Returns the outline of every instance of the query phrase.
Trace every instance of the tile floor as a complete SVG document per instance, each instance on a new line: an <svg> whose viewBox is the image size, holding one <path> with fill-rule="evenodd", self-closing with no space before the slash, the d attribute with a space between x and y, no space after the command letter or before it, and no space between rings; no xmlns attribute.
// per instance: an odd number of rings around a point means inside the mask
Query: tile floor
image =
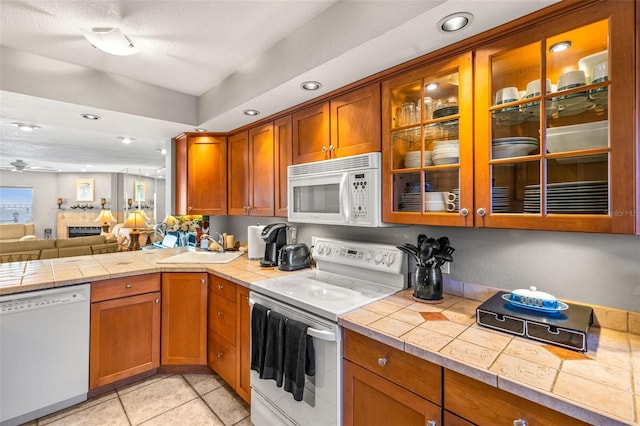
<svg viewBox="0 0 640 426"><path fill-rule="evenodd" d="M146 425L152 426L171 425L250 426L250 408L217 374L178 374L172 375L160 374L96 397L85 402L28 423L27 426L38 426L42 425L61 426L65 425L82 426L111 425L115 426Z"/></svg>

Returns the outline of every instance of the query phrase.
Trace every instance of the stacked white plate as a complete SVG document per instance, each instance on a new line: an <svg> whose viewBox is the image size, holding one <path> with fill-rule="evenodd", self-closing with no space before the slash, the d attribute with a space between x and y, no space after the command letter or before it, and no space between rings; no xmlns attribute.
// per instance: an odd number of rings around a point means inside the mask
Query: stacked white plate
<svg viewBox="0 0 640 426"><path fill-rule="evenodd" d="M435 165L439 165L454 164L459 162L459 140L450 140L446 141L434 142L434 146L432 158Z"/></svg>
<svg viewBox="0 0 640 426"><path fill-rule="evenodd" d="M420 161L421 151L410 151L405 154L404 161L405 168L416 168L420 167ZM432 158L433 151L424 151L424 161L423 159L424 166L431 166L434 164Z"/></svg>
<svg viewBox="0 0 640 426"><path fill-rule="evenodd" d="M507 137L505 138L494 139L492 142L492 158L497 159L524 156L535 150L538 146L538 141L536 138L526 137Z"/></svg>
<svg viewBox="0 0 640 426"><path fill-rule="evenodd" d="M405 192L401 194L401 201L399 206L398 211L409 212L417 211L421 211L420 205L421 201L421 193L413 193Z"/></svg>
<svg viewBox="0 0 640 426"><path fill-rule="evenodd" d="M492 213L506 213L510 211L510 206L509 187L492 187Z"/></svg>
<svg viewBox="0 0 640 426"><path fill-rule="evenodd" d="M608 209L608 181L582 181L580 182L565 182L548 184L547 189L547 212L558 214L605 214ZM540 185L529 185L525 187L524 204L524 213L540 213Z"/></svg>

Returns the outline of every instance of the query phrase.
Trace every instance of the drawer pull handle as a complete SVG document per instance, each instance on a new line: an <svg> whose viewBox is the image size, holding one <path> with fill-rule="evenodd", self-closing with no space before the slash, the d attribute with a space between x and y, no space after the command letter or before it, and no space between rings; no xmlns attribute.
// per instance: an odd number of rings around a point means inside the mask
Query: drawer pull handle
<svg viewBox="0 0 640 426"><path fill-rule="evenodd" d="M130 284L126 284L125 288L126 287L128 289L132 288L132 285Z"/></svg>
<svg viewBox="0 0 640 426"><path fill-rule="evenodd" d="M217 355L218 358L222 358L223 354L222 352L218 352Z"/></svg>
<svg viewBox="0 0 640 426"><path fill-rule="evenodd" d="M514 426L527 426L527 423L525 419L515 419L513 423Z"/></svg>
<svg viewBox="0 0 640 426"><path fill-rule="evenodd" d="M378 364L382 367L386 366L387 363L387 359L382 357L380 358L378 358Z"/></svg>

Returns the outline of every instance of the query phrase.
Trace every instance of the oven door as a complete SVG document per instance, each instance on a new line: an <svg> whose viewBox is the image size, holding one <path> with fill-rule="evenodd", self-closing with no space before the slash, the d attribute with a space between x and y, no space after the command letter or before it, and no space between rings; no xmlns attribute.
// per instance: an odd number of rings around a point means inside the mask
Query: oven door
<svg viewBox="0 0 640 426"><path fill-rule="evenodd" d="M327 224L346 224L349 220L350 192L347 187L349 183L349 174L340 172L324 175L288 177L288 220L292 222Z"/></svg>
<svg viewBox="0 0 640 426"><path fill-rule="evenodd" d="M341 364L342 344L340 328L337 324L300 310L258 293L250 291L250 305L258 303L289 318L303 322L309 326L308 332L313 338L316 373L314 377L306 377L305 387L302 401L295 401L292 394L276 386L275 380L261 380L257 372L252 370L250 376L252 392L251 397L251 421L254 426L292 425L309 426L339 425L341 417Z"/></svg>

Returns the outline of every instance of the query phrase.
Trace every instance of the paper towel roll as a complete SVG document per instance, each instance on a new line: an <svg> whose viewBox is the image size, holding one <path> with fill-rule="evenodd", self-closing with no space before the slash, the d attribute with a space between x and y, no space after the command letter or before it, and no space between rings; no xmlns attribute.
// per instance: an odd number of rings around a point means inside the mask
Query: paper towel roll
<svg viewBox="0 0 640 426"><path fill-rule="evenodd" d="M264 258L265 246L265 241L261 237L262 232L265 226L261 225L254 226L248 226L248 256L250 260L258 260Z"/></svg>

